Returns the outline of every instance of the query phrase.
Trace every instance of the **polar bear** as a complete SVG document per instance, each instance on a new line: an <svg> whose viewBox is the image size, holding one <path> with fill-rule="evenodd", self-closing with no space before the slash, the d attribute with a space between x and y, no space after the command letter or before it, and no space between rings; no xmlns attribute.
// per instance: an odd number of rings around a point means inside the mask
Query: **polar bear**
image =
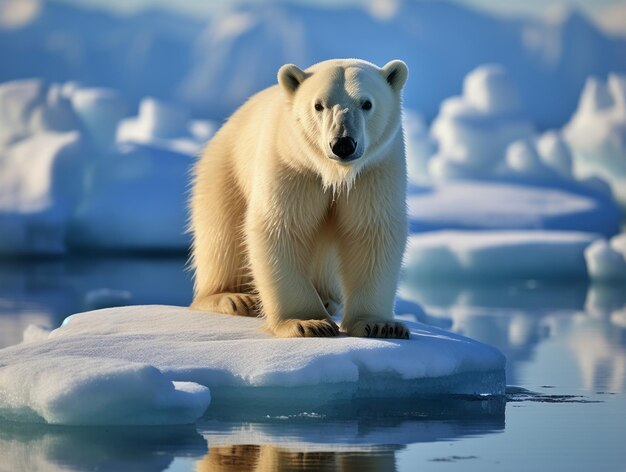
<svg viewBox="0 0 626 472"><path fill-rule="evenodd" d="M238 109L209 142L196 165L190 206L193 241L191 262L195 272L193 309L248 316L265 315L267 328L277 337L337 336L340 330L330 317L343 305L342 331L352 336L395 338L408 338L408 331L402 323L394 321L393 308L399 272L407 236L405 150L401 117L401 92L409 73L406 65L397 59L380 68L363 60L347 59L323 61L303 71L291 63L278 69L278 84L259 92Z"/></svg>

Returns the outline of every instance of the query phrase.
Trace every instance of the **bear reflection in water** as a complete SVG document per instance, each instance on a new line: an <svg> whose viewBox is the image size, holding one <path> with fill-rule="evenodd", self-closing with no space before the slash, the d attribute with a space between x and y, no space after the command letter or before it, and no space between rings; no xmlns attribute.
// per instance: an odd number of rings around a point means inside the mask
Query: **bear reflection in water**
<svg viewBox="0 0 626 472"><path fill-rule="evenodd" d="M362 452L358 451L335 452L319 451L300 452L269 445L235 445L210 448L209 452L196 464L196 472L224 472L247 471L269 472L278 470L285 471L387 471L396 469L395 458L395 448L386 448L378 447L373 451Z"/></svg>

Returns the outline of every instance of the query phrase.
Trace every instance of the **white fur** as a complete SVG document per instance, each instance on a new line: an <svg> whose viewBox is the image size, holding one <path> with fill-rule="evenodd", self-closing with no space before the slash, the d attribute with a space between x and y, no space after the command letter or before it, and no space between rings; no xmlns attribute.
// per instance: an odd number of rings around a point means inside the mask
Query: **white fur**
<svg viewBox="0 0 626 472"><path fill-rule="evenodd" d="M193 308L254 316L260 307L269 329L279 336L336 335L337 329L326 310L344 302L343 329L350 335L404 337L407 332L401 324L393 322L393 303L407 231L405 200L406 174L405 154L401 120L401 91L408 75L405 64L394 60L381 69L362 60L328 60L303 71L292 65L283 66L278 73L279 84L258 93L233 114L207 146L196 167L191 207L191 227L194 237L192 261L196 272ZM338 162L328 143L340 136L350 136L358 143L353 162ZM361 109L365 100L373 102L371 110ZM316 102L325 107L320 112L315 109Z"/></svg>

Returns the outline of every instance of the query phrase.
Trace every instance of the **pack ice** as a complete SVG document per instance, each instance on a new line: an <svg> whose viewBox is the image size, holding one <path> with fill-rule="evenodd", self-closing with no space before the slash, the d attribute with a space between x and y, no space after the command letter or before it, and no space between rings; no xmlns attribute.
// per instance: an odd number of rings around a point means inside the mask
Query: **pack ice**
<svg viewBox="0 0 626 472"><path fill-rule="evenodd" d="M387 340L341 337L333 338L278 339L263 331L263 320L192 311L181 307L154 305L104 309L70 316L61 327L51 332L38 329L27 329L24 343L0 350L0 416L18 421L64 424L181 424L193 422L204 413L211 401L223 408L303 407L306 411L336 402L380 398L410 398L446 394L503 394L505 357L496 349L467 338L416 322L407 322L411 332L410 340Z"/></svg>

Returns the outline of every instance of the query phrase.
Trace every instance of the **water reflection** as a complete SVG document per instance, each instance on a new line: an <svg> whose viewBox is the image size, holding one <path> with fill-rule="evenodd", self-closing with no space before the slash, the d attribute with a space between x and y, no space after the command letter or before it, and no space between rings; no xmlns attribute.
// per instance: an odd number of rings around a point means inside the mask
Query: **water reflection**
<svg viewBox="0 0 626 472"><path fill-rule="evenodd" d="M191 274L186 269L186 260L179 257L141 257L131 258L102 256L97 258L74 258L37 261L0 261L0 348L20 342L25 328L31 323L55 328L69 315L76 312L124 304L156 304L189 305L192 294Z"/></svg>
<svg viewBox="0 0 626 472"><path fill-rule="evenodd" d="M142 471L158 471L167 469L176 457L187 456L201 458L207 451L206 442L193 426L179 427L150 427L136 428L114 427L90 428L0 423L0 470L5 471L95 470L116 472L125 470Z"/></svg>
<svg viewBox="0 0 626 472"><path fill-rule="evenodd" d="M395 450L391 447L382 447L375 452L369 451L364 452L360 451L339 452L323 451L295 451L269 445L235 445L222 447L211 448L205 457L196 464L196 472L224 472L257 471L261 472L290 471L392 471L396 470Z"/></svg>
<svg viewBox="0 0 626 472"><path fill-rule="evenodd" d="M624 392L626 385L626 285L590 284L584 281L546 282L532 280L517 282L505 281L476 284L467 283L429 284L422 281L404 280L400 291L401 297L397 311L424 322L437 324L453 331L498 347L507 356L507 384L514 385L524 383L518 371L533 361L538 348L544 344L557 343L563 346L576 361L581 387L589 392L600 391ZM414 309L416 303L422 304L422 308Z"/></svg>
<svg viewBox="0 0 626 472"><path fill-rule="evenodd" d="M180 427L108 427L92 428L0 423L0 471L94 470L110 471L129 470L166 470L181 458L191 460L184 469L203 471L344 470L384 471L395 470L396 454L410 444L457 440L465 437L490 435L504 430L504 402L502 398L481 401L467 397L407 402L364 401L339 404L314 412L281 411L278 406L271 416L256 412L254 421L243 419L244 414L217 408L194 426Z"/></svg>

